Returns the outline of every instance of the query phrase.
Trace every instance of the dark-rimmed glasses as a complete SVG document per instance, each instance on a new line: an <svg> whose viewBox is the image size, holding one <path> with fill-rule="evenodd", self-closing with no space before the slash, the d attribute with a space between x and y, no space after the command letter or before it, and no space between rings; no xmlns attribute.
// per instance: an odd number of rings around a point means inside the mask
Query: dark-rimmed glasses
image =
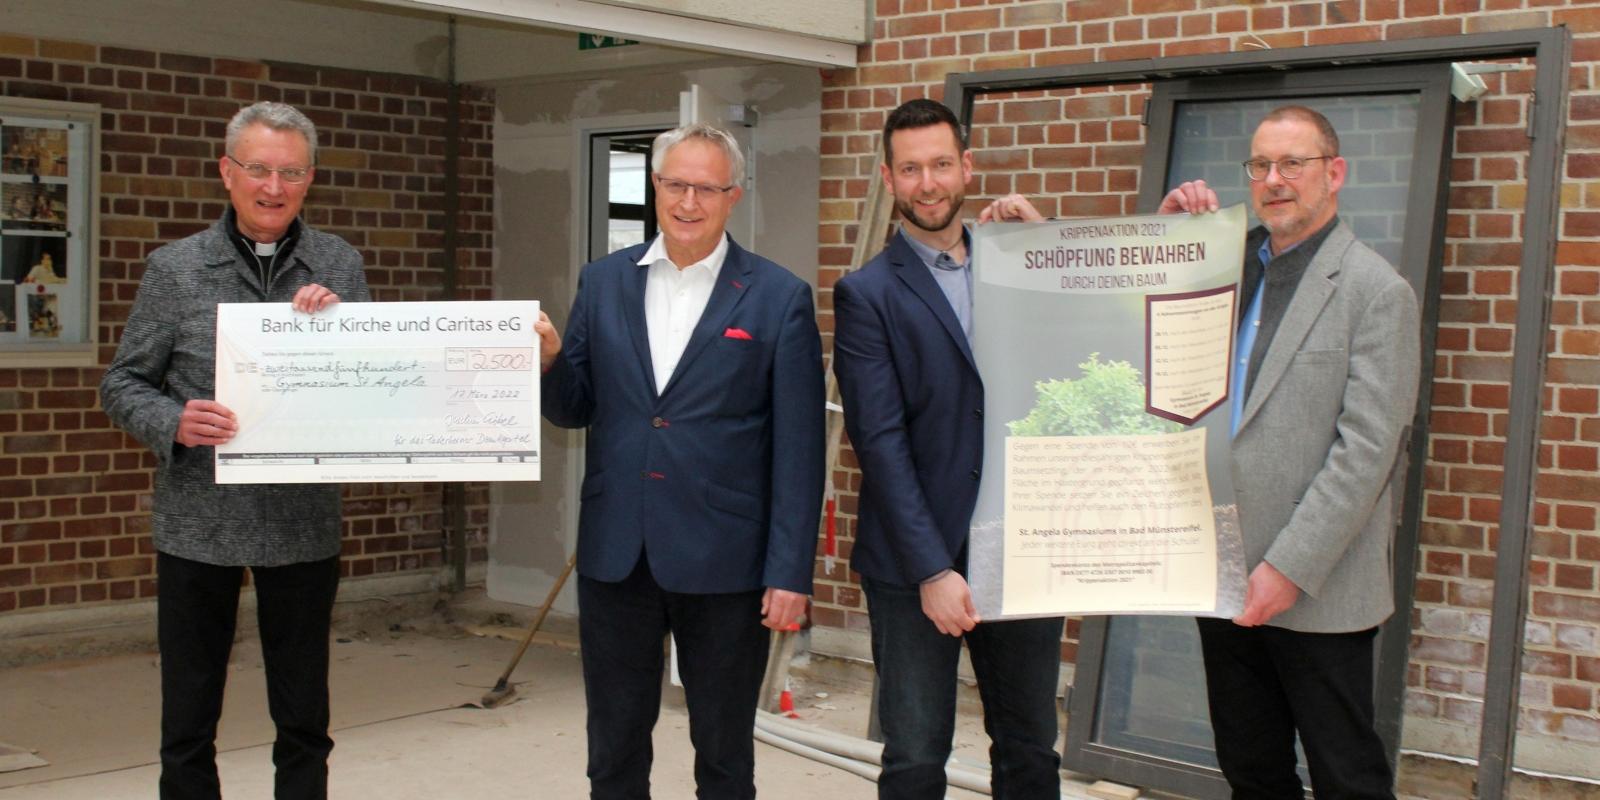
<svg viewBox="0 0 1600 800"><path fill-rule="evenodd" d="M1250 181L1261 181L1266 179L1270 173L1271 169L1275 166L1280 177L1284 179L1295 179L1301 175L1307 163L1314 160L1335 158L1335 156L1316 156L1312 157L1288 157L1274 161L1263 159L1253 159L1241 162Z"/></svg>

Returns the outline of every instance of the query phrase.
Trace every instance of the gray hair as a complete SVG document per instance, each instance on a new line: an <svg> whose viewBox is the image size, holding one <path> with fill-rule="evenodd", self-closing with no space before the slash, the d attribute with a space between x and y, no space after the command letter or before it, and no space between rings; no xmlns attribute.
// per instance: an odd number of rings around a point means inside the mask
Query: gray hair
<svg viewBox="0 0 1600 800"><path fill-rule="evenodd" d="M695 123L690 125L668 130L657 136L652 145L652 173L659 176L662 163L667 152L674 147L688 140L702 140L721 149L730 166L731 185L742 185L745 169L745 158L737 141L727 131L707 123Z"/></svg>
<svg viewBox="0 0 1600 800"><path fill-rule="evenodd" d="M298 132L307 142L312 165L316 160L317 136L314 124L301 112L290 105L269 101L262 101L246 107L237 112L228 123L226 130L225 147L228 154L233 154L245 129L252 125L262 125L272 130Z"/></svg>

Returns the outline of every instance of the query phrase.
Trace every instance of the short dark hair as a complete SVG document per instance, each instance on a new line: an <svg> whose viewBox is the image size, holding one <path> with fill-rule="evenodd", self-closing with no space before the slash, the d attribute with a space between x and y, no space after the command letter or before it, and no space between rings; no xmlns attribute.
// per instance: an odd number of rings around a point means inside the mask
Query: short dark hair
<svg viewBox="0 0 1600 800"><path fill-rule="evenodd" d="M967 142L964 130L955 114L947 106L927 98L919 98L905 102L889 113L883 129L882 140L886 162L892 163L891 135L896 131L921 128L943 124L949 126L956 138L960 152L967 151Z"/></svg>
<svg viewBox="0 0 1600 800"><path fill-rule="evenodd" d="M1311 124L1318 130L1323 146L1322 156L1340 156L1340 147L1339 136L1329 120L1320 112L1302 105L1286 105L1271 110L1261 122L1274 122L1290 119L1296 119Z"/></svg>

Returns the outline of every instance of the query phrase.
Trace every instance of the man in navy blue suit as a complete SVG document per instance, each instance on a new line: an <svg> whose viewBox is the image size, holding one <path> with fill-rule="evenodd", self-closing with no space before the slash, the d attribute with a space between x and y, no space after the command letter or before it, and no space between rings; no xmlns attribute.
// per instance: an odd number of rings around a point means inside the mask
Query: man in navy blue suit
<svg viewBox="0 0 1600 800"><path fill-rule="evenodd" d="M957 665L963 638L968 645L990 736L993 796L1001 800L1060 797L1055 696L1060 663L1061 618L980 623L965 578L969 524L978 493L983 443L983 386L971 349L973 315L970 237L959 216L973 164L957 119L946 106L921 98L904 104L889 114L882 137L886 155L882 178L891 190L903 225L882 253L834 286L835 370L842 395L847 430L863 474L852 567L861 574L868 607L884 748L878 798L943 798L954 729ZM1039 213L1015 194L992 203L978 217L1039 221Z"/></svg>
<svg viewBox="0 0 1600 800"><path fill-rule="evenodd" d="M563 339L543 314L536 328L541 338L543 415L557 426L588 428L578 547L580 639L587 698L588 768L592 798L648 798L652 729L659 712L664 636L674 635L690 718L698 798L754 798L752 729L767 652L766 628L780 629L804 615L812 577L823 484L824 394L819 337L810 286L780 266L741 248L725 232L726 220L742 194L743 156L731 135L708 125L693 125L665 132L653 142L653 176L659 237L585 265Z"/></svg>

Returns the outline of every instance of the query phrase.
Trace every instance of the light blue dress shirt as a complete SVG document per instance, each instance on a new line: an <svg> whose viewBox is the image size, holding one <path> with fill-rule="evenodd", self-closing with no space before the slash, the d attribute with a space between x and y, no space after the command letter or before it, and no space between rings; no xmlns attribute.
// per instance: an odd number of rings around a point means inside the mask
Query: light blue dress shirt
<svg viewBox="0 0 1600 800"><path fill-rule="evenodd" d="M1236 435L1244 407L1250 361L1260 323L1260 315L1266 280L1265 272L1274 256L1271 250L1271 238L1263 239L1257 254L1263 266L1262 277L1243 319L1236 340L1236 362L1230 385L1231 426L1229 435ZM1289 247L1284 253L1292 251L1295 247Z"/></svg>
<svg viewBox="0 0 1600 800"><path fill-rule="evenodd" d="M945 252L937 250L902 232L901 234L927 267L949 302L970 346L974 340L972 327L973 307L970 231L963 226L962 238L967 256L964 263L958 263Z"/></svg>

